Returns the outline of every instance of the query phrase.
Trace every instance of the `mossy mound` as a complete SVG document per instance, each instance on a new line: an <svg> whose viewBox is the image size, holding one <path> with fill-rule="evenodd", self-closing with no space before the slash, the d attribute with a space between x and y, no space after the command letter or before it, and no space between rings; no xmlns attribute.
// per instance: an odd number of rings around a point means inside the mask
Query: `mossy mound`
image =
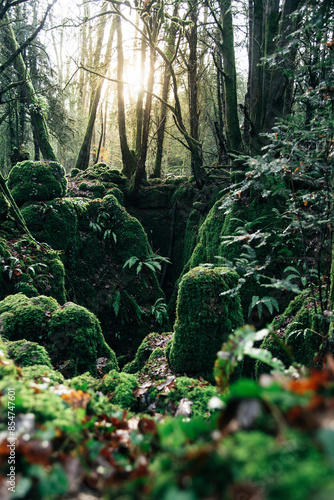
<svg viewBox="0 0 334 500"><path fill-rule="evenodd" d="M122 191L117 187L116 186L109 189L108 190L106 194L106 196L111 195L113 195L117 200L120 204L120 205L124 205L124 195Z"/></svg>
<svg viewBox="0 0 334 500"><path fill-rule="evenodd" d="M6 344L6 351L9 357L15 361L15 364L21 367L27 367L37 365L43 365L52 368L51 360L45 348L37 343L28 341L24 339L21 340L8 342Z"/></svg>
<svg viewBox="0 0 334 500"><path fill-rule="evenodd" d="M131 373L135 373L139 372L157 349L161 347L158 346L165 344L165 337L170 335L169 333L161 334L153 332L146 337L145 338L140 345L133 360L124 366L123 372Z"/></svg>
<svg viewBox="0 0 334 500"><path fill-rule="evenodd" d="M111 370L102 380L98 388L104 393L109 394L112 404L119 405L123 408L130 410L135 410L137 405L137 401L133 394L133 390L134 391L138 384L137 380L134 376L127 373L121 372L120 373L115 370Z"/></svg>
<svg viewBox="0 0 334 500"><path fill-rule="evenodd" d="M85 308L73 303L67 303L63 307L59 308L53 313L49 323L48 335L47 340L49 354L54 365L62 363L68 360L72 361L72 366L67 368L66 375L71 376L88 371L94 376L97 370L96 365L97 358L102 357L109 358L112 362L115 369L118 369L117 361L115 354L112 350L106 343L103 336L100 324L96 316Z"/></svg>
<svg viewBox="0 0 334 500"><path fill-rule="evenodd" d="M78 376L74 377L69 381L69 385L77 390L84 390L89 389L96 390L100 382L99 380L91 375L90 372L86 372Z"/></svg>
<svg viewBox="0 0 334 500"><path fill-rule="evenodd" d="M60 365L68 377L88 371L93 375L97 373L96 360L100 357L105 357L111 360L114 368L118 369L117 361L114 353L105 342L99 322L95 316L86 309L70 302L61 308L55 299L42 296L29 298L22 294L18 294L8 297L0 302L0 326L2 335L11 341L26 339L40 344L45 347L54 366Z"/></svg>
<svg viewBox="0 0 334 500"><path fill-rule="evenodd" d="M175 373L185 373L190 376L202 376L211 380L213 377L212 373L217 351L220 349L221 345L236 328L243 324L243 320L240 301L239 297L234 294L222 294L236 287L238 280L238 275L226 268L218 268L210 269L203 267L197 267L189 272L182 278L179 288L177 303L177 317L174 329L174 337L166 350L166 354L170 365Z"/></svg>
<svg viewBox="0 0 334 500"><path fill-rule="evenodd" d="M83 172L77 177L80 177L95 180L95 179L104 182L112 183L118 185L122 190L128 188L129 184L128 180L119 170L113 169L105 163L98 163Z"/></svg>
<svg viewBox="0 0 334 500"><path fill-rule="evenodd" d="M58 307L57 301L52 298L43 296L30 298L21 293L9 296L0 302L0 327L2 335L9 340L15 341L24 339L42 344L47 332L49 319L53 313Z"/></svg>
<svg viewBox="0 0 334 500"><path fill-rule="evenodd" d="M50 369L49 365L44 365L40 364L35 366L26 366L21 369L23 380L30 381L46 383L59 384L63 384L65 380L63 375L58 371Z"/></svg>
<svg viewBox="0 0 334 500"><path fill-rule="evenodd" d="M8 186L17 204L21 205L26 202L33 201L46 201L61 197L66 194L67 186L67 181L64 168L56 162L42 161L35 162L27 160L23 162L16 164L10 172L8 180Z"/></svg>
<svg viewBox="0 0 334 500"><path fill-rule="evenodd" d="M283 313L275 318L271 325L274 331L274 335L268 335L261 344L261 348L269 350L276 358L281 359L287 368L290 366L293 361L301 364L307 367L315 367L314 361L323 340L322 336L327 332L328 326L323 318L319 315L315 315L314 303L310 296L306 292L297 296L289 305ZM269 366L261 362L257 362L255 368L256 377L258 377L263 373L269 373L271 370Z"/></svg>
<svg viewBox="0 0 334 500"><path fill-rule="evenodd" d="M58 254L50 248L46 248L34 241L27 238L16 239L6 241L0 238L0 255L2 259L3 271L0 275L0 299L13 294L22 293L29 297L34 297L40 295L52 296L61 304L65 302L65 271L64 266Z"/></svg>
<svg viewBox="0 0 334 500"><path fill-rule="evenodd" d="M61 250L65 252L71 247L76 246L77 228L77 214L74 205L70 199L59 199L44 203L32 204L23 208L22 213L29 229L37 240L49 244L55 250Z"/></svg>
<svg viewBox="0 0 334 500"><path fill-rule="evenodd" d="M224 259L236 265L236 270L243 268L242 264L235 263L242 253L247 253L242 246L247 244L252 248L253 254L254 268L262 266L267 276L279 275L290 262L295 253L296 239L291 239L291 242L280 247L274 244L277 230L284 227L284 220L280 215L284 210L286 201L283 197L277 196L274 201L262 198L255 193L251 200L244 195L233 202L225 196L216 201L198 231L198 235L196 244L188 263L185 267L184 272L199 265L209 263L219 268ZM249 306L253 296L259 295L259 286L254 277L248 273L246 280L239 292L243 309L244 318L248 317ZM280 303L284 302L279 291L276 291L276 299L280 298ZM258 236L253 238L255 232Z"/></svg>
<svg viewBox="0 0 334 500"><path fill-rule="evenodd" d="M195 417L208 417L210 414L208 405L211 398L217 395L217 389L212 385L198 380L183 376L175 378L175 380L169 384L167 393L162 393L157 389L164 385L163 381L156 381L153 386L149 389L149 393L151 401L154 401L155 408L158 413L170 412L175 413L182 399L186 399L189 401L191 410L191 415Z"/></svg>

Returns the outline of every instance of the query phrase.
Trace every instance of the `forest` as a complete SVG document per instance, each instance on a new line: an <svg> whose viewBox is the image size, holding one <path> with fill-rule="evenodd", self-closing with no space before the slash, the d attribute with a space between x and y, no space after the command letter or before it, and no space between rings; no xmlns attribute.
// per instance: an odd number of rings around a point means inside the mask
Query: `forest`
<svg viewBox="0 0 334 500"><path fill-rule="evenodd" d="M330 500L334 499L334 265L333 235L334 103L334 0L17 0L0 0L0 499L7 500Z"/></svg>

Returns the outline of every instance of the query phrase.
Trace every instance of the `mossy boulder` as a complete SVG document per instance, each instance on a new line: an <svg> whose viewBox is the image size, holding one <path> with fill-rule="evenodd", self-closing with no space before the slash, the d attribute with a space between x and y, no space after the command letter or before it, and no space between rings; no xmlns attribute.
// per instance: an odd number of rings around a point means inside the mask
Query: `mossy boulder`
<svg viewBox="0 0 334 500"><path fill-rule="evenodd" d="M161 349L158 345L163 345L165 337L170 335L170 333L161 334L154 332L147 335L140 345L133 360L124 366L123 372L132 373L136 373L140 371L144 366L151 356L157 349Z"/></svg>
<svg viewBox="0 0 334 500"><path fill-rule="evenodd" d="M117 187L115 186L109 189L108 190L105 196L112 195L115 197L120 204L120 205L124 205L124 196L123 192Z"/></svg>
<svg viewBox="0 0 334 500"><path fill-rule="evenodd" d="M124 189L128 187L129 183L128 179L118 170L112 168L106 164L101 162L101 163L96 164L91 167L83 172L81 176L87 179L94 180L99 180L102 182L106 182L115 184L121 188L119 189Z"/></svg>
<svg viewBox="0 0 334 500"><path fill-rule="evenodd" d="M28 341L24 339L21 340L6 342L6 351L9 357L14 360L15 364L21 367L25 367L37 365L43 365L52 368L51 360L45 348L37 343Z"/></svg>
<svg viewBox="0 0 334 500"><path fill-rule="evenodd" d="M9 340L20 340L24 339L41 344L47 333L49 320L54 311L59 307L57 301L53 298L42 296L29 298L21 293L6 297L0 304L0 331L3 336Z"/></svg>
<svg viewBox="0 0 334 500"><path fill-rule="evenodd" d="M73 303L68 303L57 309L52 315L49 324L47 341L49 354L54 365L70 360L73 364L66 372L67 376L71 376L89 371L94 376L97 370L96 361L99 357L105 357L112 360L114 368L118 369L117 361L115 354L112 350L106 343L103 336L100 324L95 315L83 307Z"/></svg>
<svg viewBox="0 0 334 500"><path fill-rule="evenodd" d="M38 382L46 383L59 384L63 384L65 381L64 377L59 371L51 369L48 364L42 365L44 364L40 364L33 366L27 366L23 367L21 371L23 380Z"/></svg>
<svg viewBox="0 0 334 500"><path fill-rule="evenodd" d="M48 244L55 250L61 250L65 252L71 247L77 246L77 213L74 204L71 199L58 199L45 203L36 203L28 205L22 209L22 214L30 231L37 240Z"/></svg>
<svg viewBox="0 0 334 500"><path fill-rule="evenodd" d="M135 376L127 373L121 372L120 373L115 370L111 370L102 380L98 388L104 393L109 395L113 404L121 406L123 408L130 410L135 410L137 405L137 401L133 394L134 391L138 384Z"/></svg>
<svg viewBox="0 0 334 500"><path fill-rule="evenodd" d="M212 373L217 351L220 349L221 345L235 329L243 323L240 299L236 293L227 293L238 285L238 275L227 268L215 268L197 267L188 272L182 279L180 283L177 302L177 318L174 327L174 337L166 350L166 354L170 365L175 373L185 373L190 376L202 376L210 380L214 379Z"/></svg>
<svg viewBox="0 0 334 500"><path fill-rule="evenodd" d="M315 367L314 360L322 343L323 337L327 333L328 325L325 319L320 315L315 313L314 303L310 296L307 292L303 292L292 301L283 313L275 318L271 325L274 331L274 335L268 335L261 344L261 348L269 350L276 358L281 359L287 368L290 366L293 361L301 364L307 367ZM258 378L263 373L268 373L272 370L269 366L261 362L257 362L255 368L255 373Z"/></svg>
<svg viewBox="0 0 334 500"><path fill-rule="evenodd" d="M7 241L0 239L0 254L2 261L2 273L0 273L0 299L12 294L22 293L29 297L41 295L53 296L60 303L65 303L65 271L64 266L57 252L28 238L16 239Z"/></svg>
<svg viewBox="0 0 334 500"><path fill-rule="evenodd" d="M58 163L50 161L42 161L34 162L28 160L23 162L16 164L10 172L8 180L8 186L17 204L21 205L26 202L35 201L46 201L61 197L66 194L67 186L67 181L64 168Z"/></svg>
<svg viewBox="0 0 334 500"><path fill-rule="evenodd" d="M53 365L61 367L68 377L89 371L94 377L97 371L96 361L100 357L105 357L111 360L113 368L118 369L117 361L114 353L106 343L104 339L99 321L95 316L85 308L69 302L61 308L54 298L41 296L29 298L22 294L18 294L8 297L0 302L0 330L3 337L13 341L25 339L29 341L36 342L44 346L50 357Z"/></svg>

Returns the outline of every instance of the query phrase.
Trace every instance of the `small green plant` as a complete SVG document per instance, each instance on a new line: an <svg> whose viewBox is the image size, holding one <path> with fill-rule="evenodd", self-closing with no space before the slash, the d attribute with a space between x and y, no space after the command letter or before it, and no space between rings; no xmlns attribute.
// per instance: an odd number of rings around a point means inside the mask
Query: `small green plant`
<svg viewBox="0 0 334 500"><path fill-rule="evenodd" d="M98 215L97 220L96 222L91 221L89 225L90 229L92 229L94 233L102 234L103 232L103 240L107 240L111 238L112 237L115 244L117 243L117 236L111 229L107 229L107 225L110 221L110 214L103 212Z"/></svg>
<svg viewBox="0 0 334 500"><path fill-rule="evenodd" d="M163 298L159 298L151 308L148 314L149 316L153 316L155 320L159 325L163 324L164 320L168 319L168 308Z"/></svg>
<svg viewBox="0 0 334 500"><path fill-rule="evenodd" d="M133 256L128 259L123 266L123 269L127 267L131 268L135 265L137 265L136 270L137 275L140 273L144 266L149 269L153 271L161 271L162 267L161 262L170 264L170 259L160 256L156 254L152 254L144 260L140 260L137 256Z"/></svg>
<svg viewBox="0 0 334 500"><path fill-rule="evenodd" d="M252 358L267 364L279 372L284 373L285 367L281 360L276 358L267 350L254 347L254 343L261 341L273 331L268 328L257 331L251 325L245 325L235 331L223 345L221 350L218 353L214 368L214 373L218 388L223 392L228 386L229 378L246 355Z"/></svg>
<svg viewBox="0 0 334 500"><path fill-rule="evenodd" d="M261 318L263 313L263 306L267 306L266 307L271 315L272 313L273 315L274 309L278 312L279 312L279 305L276 299L272 297L268 296L262 297L261 300L259 296L252 296L252 301L249 307L248 315L250 316L255 307L259 318Z"/></svg>

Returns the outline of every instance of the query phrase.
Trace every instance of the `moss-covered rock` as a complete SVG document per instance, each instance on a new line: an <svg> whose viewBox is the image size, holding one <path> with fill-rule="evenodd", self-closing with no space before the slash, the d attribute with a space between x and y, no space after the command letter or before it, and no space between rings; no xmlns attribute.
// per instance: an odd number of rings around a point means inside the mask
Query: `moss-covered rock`
<svg viewBox="0 0 334 500"><path fill-rule="evenodd" d="M46 383L59 384L63 384L65 380L63 375L59 371L51 369L48 364L42 365L44 364L39 364L35 366L27 366L23 367L21 371L23 380L30 381Z"/></svg>
<svg viewBox="0 0 334 500"><path fill-rule="evenodd" d="M161 334L153 332L146 337L145 338L140 345L133 360L124 366L123 372L132 373L136 373L140 371L144 366L149 359L152 354L159 348L159 344L164 343L164 338L170 335L170 333Z"/></svg>
<svg viewBox="0 0 334 500"><path fill-rule="evenodd" d="M77 244L76 240L77 236L77 214L71 199L59 199L45 203L31 204L22 209L22 214L30 231L37 240L49 244L55 250L60 250L67 252L68 248Z"/></svg>
<svg viewBox="0 0 334 500"><path fill-rule="evenodd" d="M73 364L66 371L67 376L71 376L89 371L94 376L97 370L96 363L97 358L102 357L108 358L112 360L114 369L118 369L117 361L115 354L112 350L106 343L103 336L100 324L95 315L83 307L72 303L67 303L62 307L57 309L52 315L49 324L47 339L48 349L53 365L62 364L66 361L72 361Z"/></svg>
<svg viewBox="0 0 334 500"><path fill-rule="evenodd" d="M6 351L8 355L18 366L25 367L37 365L43 365L52 368L51 360L45 348L37 343L28 341L24 339L16 341L11 341L6 343Z"/></svg>
<svg viewBox="0 0 334 500"><path fill-rule="evenodd" d="M54 366L60 365L68 377L88 371L95 376L97 369L96 362L99 357L106 357L111 361L114 369L118 369L117 361L114 353L106 343L103 336L100 324L96 316L83 307L68 302L61 308L53 298L41 296L29 298L22 294L18 294L8 297L0 302L0 327L3 337L13 341L25 339L29 341L37 342L45 347Z"/></svg>
<svg viewBox="0 0 334 500"><path fill-rule="evenodd" d="M30 298L21 293L9 296L0 302L0 330L2 335L9 340L15 341L24 339L42 344L48 329L48 322L53 312L57 310L58 305L55 299L43 296Z"/></svg>
<svg viewBox="0 0 334 500"><path fill-rule="evenodd" d="M172 382L168 386L169 391L159 397L159 390L156 388L164 384L161 380L154 383L154 385L149 389L150 399L155 402L156 412L161 413L170 412L175 413L176 410L182 399L187 399L190 403L191 411L191 415L195 417L208 417L210 414L208 404L211 398L217 395L217 389L212 385L198 380L183 376L184 377L178 377Z"/></svg>
<svg viewBox="0 0 334 500"><path fill-rule="evenodd" d="M225 293L236 287L238 280L238 275L226 268L209 269L204 267L197 267L186 274L181 280L177 302L177 318L174 328L174 337L166 352L171 367L177 373L185 373L192 376L202 376L209 379L213 378L212 372L217 351L235 328L243 324L240 300L236 294Z"/></svg>
<svg viewBox="0 0 334 500"><path fill-rule="evenodd" d="M120 205L124 205L124 196L123 192L117 187L115 186L109 189L108 190L105 196L112 195L115 197L120 204Z"/></svg>
<svg viewBox="0 0 334 500"><path fill-rule="evenodd" d="M96 164L83 172L80 176L87 179L98 180L102 182L106 182L115 184L119 186L122 190L127 188L129 184L128 179L118 170L112 168L106 164L101 162L101 163Z"/></svg>
<svg viewBox="0 0 334 500"><path fill-rule="evenodd" d="M0 275L0 299L13 294L22 293L30 297L41 295L53 296L60 303L65 303L65 271L64 266L57 252L32 240L26 238L16 239L6 241L1 239L0 244L0 253L2 261L2 267L3 271Z"/></svg>
<svg viewBox="0 0 334 500"><path fill-rule="evenodd" d="M282 360L286 367L289 367L293 361L301 364L307 367L315 367L314 360L319 350L324 336L327 332L328 326L325 319L315 313L313 301L307 292L303 292L292 301L283 313L275 318L272 323L274 334L267 336L261 344L261 348L269 350L276 357ZM257 362L255 368L255 373L258 378L263 373L269 373L271 370L269 366L261 362Z"/></svg>
<svg viewBox="0 0 334 500"><path fill-rule="evenodd" d="M134 391L138 384L136 378L132 375L127 373L121 372L120 373L115 370L111 370L102 380L98 388L104 393L109 394L112 404L119 405L123 408L130 410L135 410L137 405L137 401L133 394L133 390Z"/></svg>
<svg viewBox="0 0 334 500"><path fill-rule="evenodd" d="M67 181L64 168L56 162L45 161L35 162L27 160L23 162L16 164L10 172L8 180L8 186L17 204L21 205L26 202L33 201L45 201L54 199L65 195L67 188Z"/></svg>
<svg viewBox="0 0 334 500"><path fill-rule="evenodd" d="M100 382L99 380L91 375L90 372L86 372L78 376L71 378L69 382L69 386L74 388L77 390L85 390L89 389L96 390Z"/></svg>

